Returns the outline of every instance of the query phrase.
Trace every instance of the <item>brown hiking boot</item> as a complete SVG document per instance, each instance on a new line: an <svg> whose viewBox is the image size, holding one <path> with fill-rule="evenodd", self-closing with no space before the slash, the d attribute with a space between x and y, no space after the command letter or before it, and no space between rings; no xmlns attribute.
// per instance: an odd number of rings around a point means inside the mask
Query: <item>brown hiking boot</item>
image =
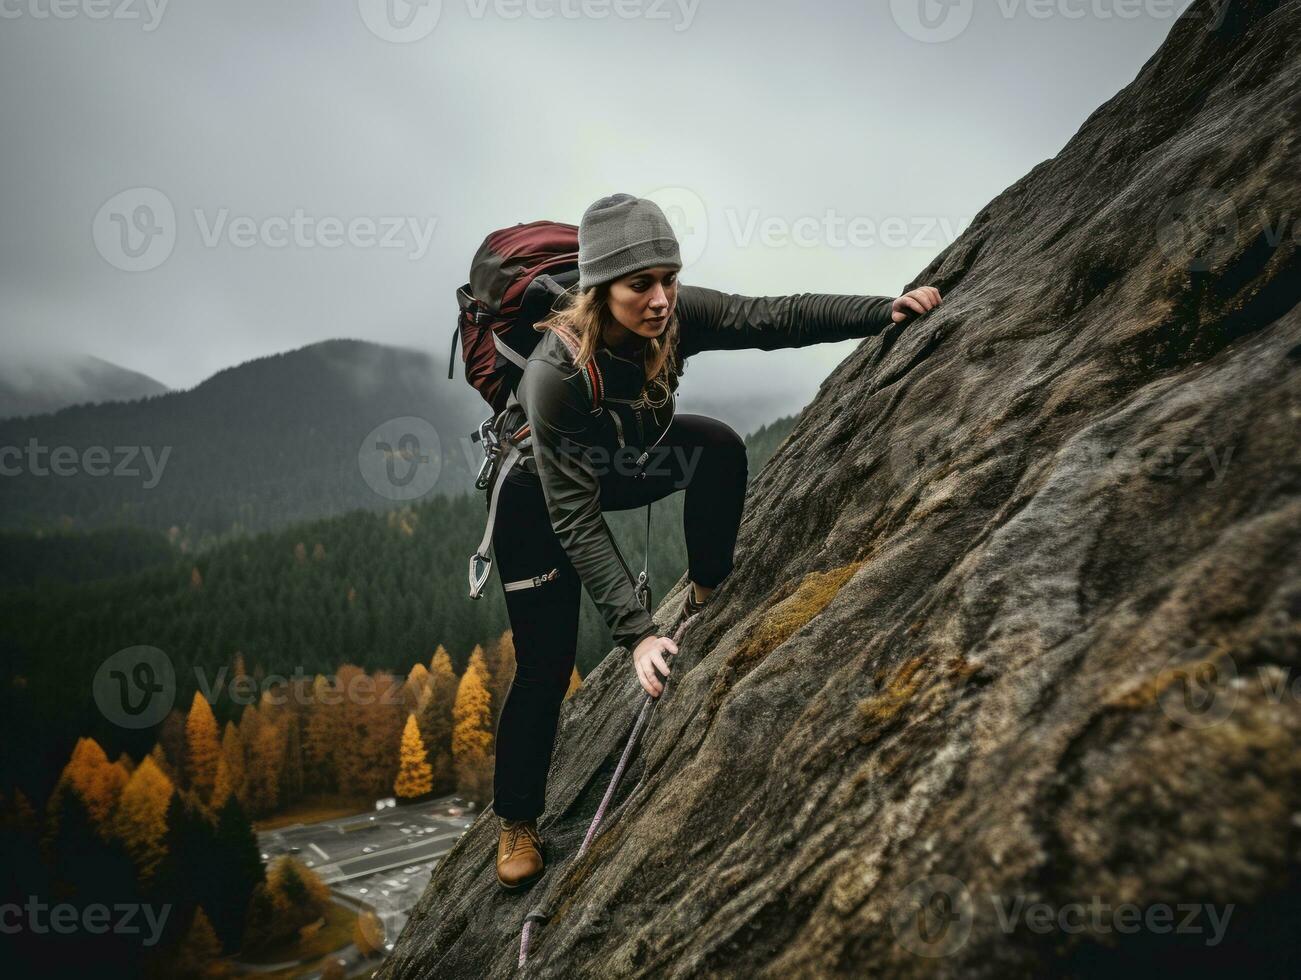
<svg viewBox="0 0 1301 980"><path fill-rule="evenodd" d="M536 820L516 821L499 818L500 828L496 867L499 884L507 890L514 890L534 881L543 872L542 841L536 830Z"/></svg>
<svg viewBox="0 0 1301 980"><path fill-rule="evenodd" d="M687 586L683 589L679 595L674 597L673 603L668 620L669 625L665 628L664 635L671 637L682 624L702 610L709 600L699 603L695 602L692 585L688 582Z"/></svg>

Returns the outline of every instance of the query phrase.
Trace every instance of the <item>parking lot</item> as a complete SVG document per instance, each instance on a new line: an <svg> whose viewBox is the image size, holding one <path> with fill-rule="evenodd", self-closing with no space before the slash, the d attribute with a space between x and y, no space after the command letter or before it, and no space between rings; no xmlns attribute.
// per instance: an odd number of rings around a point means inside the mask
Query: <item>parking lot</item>
<svg viewBox="0 0 1301 980"><path fill-rule="evenodd" d="M338 896L373 908L381 920L386 946L396 938L438 861L466 831L478 814L473 805L453 796L411 805L391 806L376 811L308 825L296 825L258 834L263 859L268 861L279 855L290 854L315 871Z"/></svg>

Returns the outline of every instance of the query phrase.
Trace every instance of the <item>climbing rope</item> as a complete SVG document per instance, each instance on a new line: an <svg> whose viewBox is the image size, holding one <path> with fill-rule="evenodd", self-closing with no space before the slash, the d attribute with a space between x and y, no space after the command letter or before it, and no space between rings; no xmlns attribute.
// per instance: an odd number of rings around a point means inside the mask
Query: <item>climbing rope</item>
<svg viewBox="0 0 1301 980"><path fill-rule="evenodd" d="M649 720L666 690L658 699L648 693L644 694L639 713L629 736L618 764L602 799L590 823L581 846L569 868L576 867L589 848L601 825L607 809L615 794L630 759ZM545 923L550 916L545 904L526 914L521 934L518 967L522 969L526 965L533 926L537 922ZM688 627L700 613L698 612L683 620L671 638L676 646L680 643ZM642 777L625 800L625 804L636 792L645 776L644 771ZM668 659L671 664L673 655L669 654ZM688 582L687 589L692 587Z"/></svg>

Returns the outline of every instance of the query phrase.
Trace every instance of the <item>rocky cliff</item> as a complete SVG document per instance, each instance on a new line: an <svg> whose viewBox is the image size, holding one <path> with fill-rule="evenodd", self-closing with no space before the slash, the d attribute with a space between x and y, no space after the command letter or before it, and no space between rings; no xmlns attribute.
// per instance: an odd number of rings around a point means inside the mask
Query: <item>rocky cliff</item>
<svg viewBox="0 0 1301 980"><path fill-rule="evenodd" d="M551 863L529 895L501 894L494 879L495 823L482 818L440 865L380 976L396 979L514 975L524 914L545 901L552 915L534 936L525 976L1088 976L1155 964L1188 972L1296 970L1294 942L1301 815L1301 323L1297 217L1301 203L1301 2L1194 3L1132 84L1092 115L1068 146L995 199L913 285L938 285L946 301L935 313L860 347L839 366L751 489L734 572L689 632L611 821L578 865L573 860L641 701L626 650L614 651L565 707L542 830Z"/></svg>

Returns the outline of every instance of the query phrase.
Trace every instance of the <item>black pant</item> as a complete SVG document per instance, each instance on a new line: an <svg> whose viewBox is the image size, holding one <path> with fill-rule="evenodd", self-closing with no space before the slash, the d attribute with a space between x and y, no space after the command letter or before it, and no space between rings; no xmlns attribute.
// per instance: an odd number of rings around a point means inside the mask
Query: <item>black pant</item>
<svg viewBox="0 0 1301 980"><path fill-rule="evenodd" d="M545 788L559 713L575 662L581 582L551 526L540 484L533 474L512 472L501 488L493 542L495 568L502 585L559 569L556 578L540 586L504 592L513 635L517 671L498 722L493 810L508 819L535 819L543 813ZM723 422L699 415L678 414L646 463L644 479L619 474L613 468L601 476L601 510L630 510L685 488L684 527L690 579L704 587L716 587L730 572L749 474L744 442Z"/></svg>

